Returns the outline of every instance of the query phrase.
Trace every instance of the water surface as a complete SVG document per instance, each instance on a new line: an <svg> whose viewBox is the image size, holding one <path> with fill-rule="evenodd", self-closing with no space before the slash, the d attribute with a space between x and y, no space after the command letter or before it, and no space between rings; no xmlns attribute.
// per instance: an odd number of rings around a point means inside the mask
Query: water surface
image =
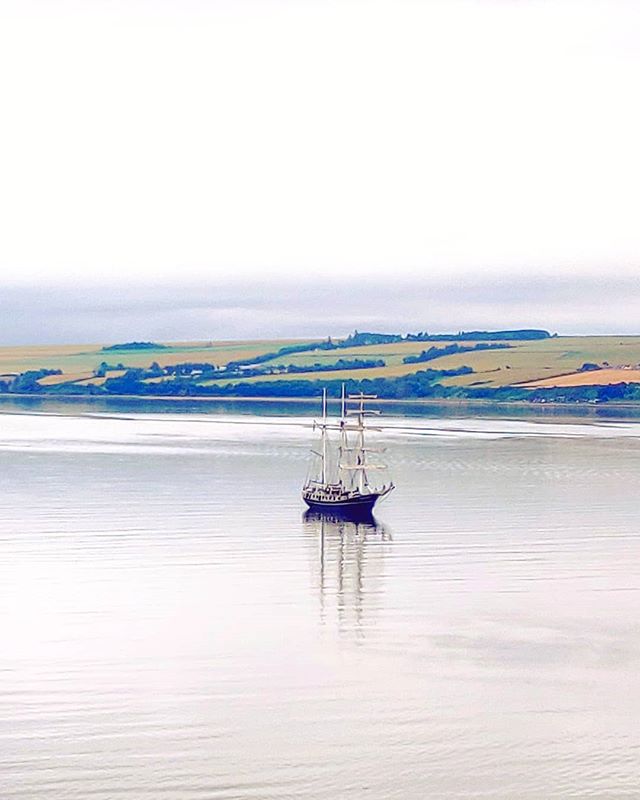
<svg viewBox="0 0 640 800"><path fill-rule="evenodd" d="M398 488L367 525L306 516L299 498L311 432L306 418L196 415L71 416L0 414L0 671L0 771L5 798L306 798L636 798L640 784L640 599L639 424L389 417L381 434Z"/></svg>

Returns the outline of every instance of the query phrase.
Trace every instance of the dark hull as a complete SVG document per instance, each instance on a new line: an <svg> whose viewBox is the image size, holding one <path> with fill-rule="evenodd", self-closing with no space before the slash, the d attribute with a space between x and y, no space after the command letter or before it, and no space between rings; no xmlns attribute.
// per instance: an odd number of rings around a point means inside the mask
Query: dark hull
<svg viewBox="0 0 640 800"><path fill-rule="evenodd" d="M305 502L311 511L322 513L329 513L344 516L357 517L355 516L365 517L370 516L374 506L380 496L379 494L372 494L365 497L353 498L346 500L326 501L303 498Z"/></svg>

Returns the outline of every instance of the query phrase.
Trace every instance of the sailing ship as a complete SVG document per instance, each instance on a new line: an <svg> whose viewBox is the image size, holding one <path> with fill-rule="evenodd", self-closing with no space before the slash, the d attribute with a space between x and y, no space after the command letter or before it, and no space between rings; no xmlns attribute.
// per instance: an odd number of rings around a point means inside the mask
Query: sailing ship
<svg viewBox="0 0 640 800"><path fill-rule="evenodd" d="M369 454L382 452L365 445L365 430L381 430L365 425L365 418L381 413L364 408L366 402L377 399L376 395L357 394L346 396L343 386L341 402L341 418L335 422L327 418L327 395L324 389L322 400L322 420L314 423L314 428L320 431L320 449L312 448L314 460L302 490L302 498L311 510L356 516L370 514L376 502L395 488L392 481L379 485L370 475L376 471L387 469L384 464L371 462ZM337 442L330 440L328 431L337 431Z"/></svg>

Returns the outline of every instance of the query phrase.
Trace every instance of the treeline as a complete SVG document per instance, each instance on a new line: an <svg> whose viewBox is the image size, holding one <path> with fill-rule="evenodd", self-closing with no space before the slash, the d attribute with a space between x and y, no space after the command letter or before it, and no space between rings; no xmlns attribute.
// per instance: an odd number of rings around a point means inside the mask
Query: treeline
<svg viewBox="0 0 640 800"><path fill-rule="evenodd" d="M44 389L38 382L41 378L51 375L58 375L62 374L62 369L41 369L37 370L30 370L9 379L0 380L0 393L28 393L40 391Z"/></svg>
<svg viewBox="0 0 640 800"><path fill-rule="evenodd" d="M133 342L122 343L101 347L101 352L121 351L125 350L130 351L165 349L171 349L166 345L148 341L131 341Z"/></svg>
<svg viewBox="0 0 640 800"><path fill-rule="evenodd" d="M173 365L168 365L161 367L155 362L151 366L152 369L156 366L161 370L161 374L169 376L180 376L199 375L204 378L213 377L220 368L214 364L207 362L184 362Z"/></svg>
<svg viewBox="0 0 640 800"><path fill-rule="evenodd" d="M410 355L403 358L403 363L408 364L427 362L441 357L458 353L469 352L481 350L506 349L512 347L512 345L501 343L486 343L482 342L472 346L466 346L455 344L443 347L432 347L427 350L423 350L419 355Z"/></svg>
<svg viewBox="0 0 640 800"><path fill-rule="evenodd" d="M107 380L103 387L71 386L61 393L156 396L161 397L199 396L206 397L318 397L325 387L330 395L339 396L343 382L348 393L364 392L385 399L407 400L424 398L472 400L483 400L499 402L525 401L531 403L605 403L611 401L640 402L640 384L624 383L602 386L557 387L532 390L509 386L495 387L444 386L440 380L474 372L469 366L463 366L458 369L444 370L424 370L409 375L390 378L331 380L287 380L216 384L203 386L188 380L178 379L169 382L147 383L128 375ZM61 391L60 385L40 388L53 393Z"/></svg>
<svg viewBox="0 0 640 800"><path fill-rule="evenodd" d="M114 365L104 361L93 371L94 377L105 377L109 371L119 371L124 370L127 368L120 362Z"/></svg>
<svg viewBox="0 0 640 800"><path fill-rule="evenodd" d="M334 341L331 337L319 342L312 342L283 346L277 350L249 358L236 360L228 362L227 369L232 370L257 365L291 355L319 351L330 351L360 346L398 341L403 339L393 334L360 334L356 331L345 339Z"/></svg>
<svg viewBox="0 0 640 800"><path fill-rule="evenodd" d="M307 365L275 365L271 367L253 366L219 367L209 362L186 362L162 367L155 361L148 368L138 367L125 368L122 364L112 366L103 361L94 372L94 377L106 377L109 371L126 371L128 380L133 379L140 380L169 377L178 378L186 378L197 381L243 379L271 375L365 369L384 367L386 362L382 359L340 359L331 363L318 363ZM114 377L108 380L118 380Z"/></svg>
<svg viewBox="0 0 640 800"><path fill-rule="evenodd" d="M603 385L541 388L532 390L509 386L499 387L453 387L463 389L462 393L458 393L454 396L470 399L479 399L497 401L523 401L540 404L551 403L604 403L612 401L640 402L640 384L622 382L617 384Z"/></svg>
<svg viewBox="0 0 640 800"><path fill-rule="evenodd" d="M517 330L487 331L461 331L455 334L429 334L425 332L417 334L407 334L404 340L411 341L520 341L542 340L552 338L550 332L540 329L519 329Z"/></svg>
<svg viewBox="0 0 640 800"><path fill-rule="evenodd" d="M173 396L250 397L310 397L318 395L325 387L329 393L340 392L343 382L348 392L373 392L381 397L398 398L431 396L440 389L446 389L436 382L444 378L473 373L471 367L463 366L452 370L425 370L411 375L394 378L331 380L316 381L308 380L281 380L269 382L213 384L204 386L184 379L154 383L148 383L138 377L132 370L120 377L108 379L101 388L107 394L169 397Z"/></svg>
<svg viewBox="0 0 640 800"><path fill-rule="evenodd" d="M541 340L551 338L551 333L542 329L519 329L515 330L483 331L460 331L456 333L431 334L425 331L416 333L398 334L393 334L356 331L340 342L335 346L349 347L406 342L439 341L522 341Z"/></svg>
<svg viewBox="0 0 640 800"><path fill-rule="evenodd" d="M319 372L345 370L367 369L384 367L386 362L382 359L344 359L340 358L336 362L327 364L316 363L312 365L299 365L291 364L273 372L282 372L292 374L296 374L310 372Z"/></svg>
<svg viewBox="0 0 640 800"><path fill-rule="evenodd" d="M410 375L390 378L334 380L287 380L201 385L185 377L177 377L173 380L148 383L134 370L129 370L121 377L107 379L103 385L72 384L40 385L38 379L48 374L60 374L60 370L40 370L27 372L10 380L0 381L0 393L34 393L52 395L96 395L105 396L132 395L158 397L200 396L207 397L318 397L326 387L330 395L339 396L343 382L348 393L364 392L378 395L382 399L407 400L421 398L504 401L524 401L532 403L605 403L611 401L640 403L640 384L623 382L610 385L543 388L533 390L510 386L500 387L443 386L440 380L474 372L469 366L463 366L458 369L444 370L423 370Z"/></svg>
<svg viewBox="0 0 640 800"><path fill-rule="evenodd" d="M394 343L406 341L411 342L434 341L522 341L541 340L551 338L551 333L542 329L519 329L515 330L487 331L460 331L456 333L431 334L425 331L417 333L397 334L388 334L356 331L337 345L347 347Z"/></svg>
<svg viewBox="0 0 640 800"><path fill-rule="evenodd" d="M401 334L355 331L343 340L335 341L330 337L323 341L284 346L274 351L250 358L232 361L227 364L227 368L234 369L260 364L289 355L307 352L336 350L357 347L390 344L403 342L440 341L477 341L482 342L501 341L538 340L550 338L551 334L547 330L535 329L519 329L521 330L459 332L455 334L430 334L426 332Z"/></svg>

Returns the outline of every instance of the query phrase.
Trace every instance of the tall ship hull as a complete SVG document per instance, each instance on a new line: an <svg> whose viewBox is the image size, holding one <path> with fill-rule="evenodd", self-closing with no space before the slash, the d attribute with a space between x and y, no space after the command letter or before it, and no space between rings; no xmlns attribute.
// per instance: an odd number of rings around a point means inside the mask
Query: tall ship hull
<svg viewBox="0 0 640 800"><path fill-rule="evenodd" d="M331 499L317 498L317 499L312 496L303 496L303 499L310 509L315 510L341 510L356 509L370 512L381 495L380 493L371 493L365 496L360 496L348 498Z"/></svg>
<svg viewBox="0 0 640 800"><path fill-rule="evenodd" d="M304 501L311 511L322 512L333 513L341 515L347 515L370 516L374 506L380 497L384 496L384 493L371 493L364 496L349 497L334 499L315 498L311 496L303 496Z"/></svg>
<svg viewBox="0 0 640 800"><path fill-rule="evenodd" d="M385 465L371 462L369 453L382 452L365 446L365 416L377 413L365 410L365 400L375 399L375 396L362 394L346 396L342 391L342 414L340 419L332 422L327 419L327 405L326 392L323 392L323 420L313 425L321 431L320 449L311 449L316 460L314 469L310 471L302 490L302 498L311 511L362 518L370 515L375 504L395 488L391 481L381 483L374 481L371 477L375 470L386 470ZM337 433L337 442L329 441L329 430ZM353 404L357 405L356 409L350 408Z"/></svg>

